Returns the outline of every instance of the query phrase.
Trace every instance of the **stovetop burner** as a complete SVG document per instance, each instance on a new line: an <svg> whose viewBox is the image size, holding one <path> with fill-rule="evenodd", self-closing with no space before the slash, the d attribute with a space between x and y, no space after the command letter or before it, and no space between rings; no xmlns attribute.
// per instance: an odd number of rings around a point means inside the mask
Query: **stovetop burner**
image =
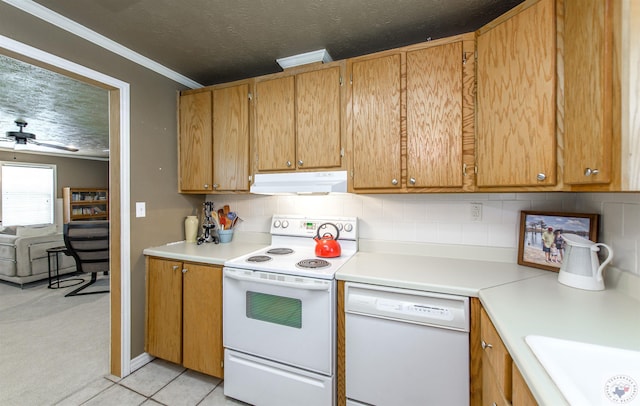
<svg viewBox="0 0 640 406"><path fill-rule="evenodd" d="M266 251L267 254L278 255L284 255L291 254L295 251L293 249L289 248L273 248Z"/></svg>
<svg viewBox="0 0 640 406"><path fill-rule="evenodd" d="M246 261L249 262L259 263L266 262L271 260L273 259L269 256L265 255L255 255L257 256L252 256L247 258Z"/></svg>
<svg viewBox="0 0 640 406"><path fill-rule="evenodd" d="M295 265L300 268L313 269L318 269L327 267L331 265L328 261L321 259L313 258L315 259L305 259L300 261Z"/></svg>

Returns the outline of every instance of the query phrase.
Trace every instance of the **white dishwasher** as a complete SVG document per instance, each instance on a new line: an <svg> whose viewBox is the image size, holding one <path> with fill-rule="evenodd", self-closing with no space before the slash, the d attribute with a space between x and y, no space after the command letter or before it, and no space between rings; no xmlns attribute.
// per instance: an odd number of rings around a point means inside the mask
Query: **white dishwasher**
<svg viewBox="0 0 640 406"><path fill-rule="evenodd" d="M433 405L468 406L469 399L469 298L460 296L347 282L345 286L346 384L347 405L405 406L418 405Z"/></svg>

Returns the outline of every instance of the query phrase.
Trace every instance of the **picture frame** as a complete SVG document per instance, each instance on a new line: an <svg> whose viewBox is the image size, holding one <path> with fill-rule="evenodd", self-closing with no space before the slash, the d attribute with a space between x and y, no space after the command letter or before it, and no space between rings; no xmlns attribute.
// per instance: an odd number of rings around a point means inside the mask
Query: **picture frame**
<svg viewBox="0 0 640 406"><path fill-rule="evenodd" d="M574 213L531 211L521 211L520 222L517 264L558 272L562 264L566 242L562 242L561 235L565 233L576 234L597 243L599 215L591 213ZM550 227L553 239L548 234ZM551 246L547 246L551 240Z"/></svg>

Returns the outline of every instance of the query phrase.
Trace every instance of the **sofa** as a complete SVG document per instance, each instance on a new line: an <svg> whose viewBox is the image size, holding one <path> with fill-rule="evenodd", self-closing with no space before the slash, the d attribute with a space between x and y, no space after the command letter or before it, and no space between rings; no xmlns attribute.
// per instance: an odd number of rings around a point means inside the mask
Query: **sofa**
<svg viewBox="0 0 640 406"><path fill-rule="evenodd" d="M58 232L55 225L39 226L0 227L0 279L20 285L48 278L49 266L47 249L64 246L63 234ZM76 272L76 267L73 257L58 253L60 266L59 273L61 275Z"/></svg>

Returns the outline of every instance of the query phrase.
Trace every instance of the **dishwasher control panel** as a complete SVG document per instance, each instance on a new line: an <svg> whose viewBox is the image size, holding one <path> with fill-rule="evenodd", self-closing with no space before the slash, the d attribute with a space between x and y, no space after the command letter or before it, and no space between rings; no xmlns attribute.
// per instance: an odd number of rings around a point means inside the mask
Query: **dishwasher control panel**
<svg viewBox="0 0 640 406"><path fill-rule="evenodd" d="M469 298L467 297L397 288L393 288L347 282L345 286L345 312L366 315L372 317L378 317L465 331L469 331Z"/></svg>

